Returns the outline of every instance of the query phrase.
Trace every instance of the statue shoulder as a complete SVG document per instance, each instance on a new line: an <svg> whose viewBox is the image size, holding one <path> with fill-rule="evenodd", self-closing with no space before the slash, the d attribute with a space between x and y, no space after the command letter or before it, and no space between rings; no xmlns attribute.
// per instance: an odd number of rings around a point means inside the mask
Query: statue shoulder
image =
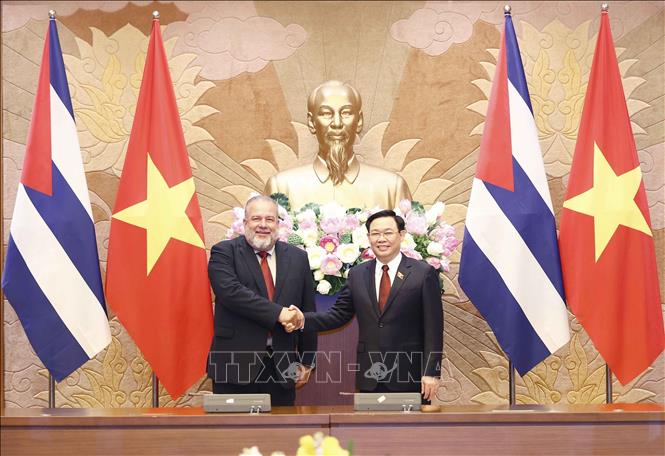
<svg viewBox="0 0 665 456"><path fill-rule="evenodd" d="M312 174L313 170L311 163L299 166L282 171L281 171L269 178L266 184L266 194L271 194L277 192L286 193L290 183L291 184L304 176L308 174Z"/></svg>
<svg viewBox="0 0 665 456"><path fill-rule="evenodd" d="M386 168L377 167L366 163L360 162L361 170L377 175L388 178L388 177L402 179L402 177L396 172Z"/></svg>

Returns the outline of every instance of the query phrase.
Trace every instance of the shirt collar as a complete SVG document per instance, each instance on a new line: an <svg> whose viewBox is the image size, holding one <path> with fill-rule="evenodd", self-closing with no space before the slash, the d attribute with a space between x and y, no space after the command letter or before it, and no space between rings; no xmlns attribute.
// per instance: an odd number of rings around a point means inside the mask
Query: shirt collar
<svg viewBox="0 0 665 456"><path fill-rule="evenodd" d="M322 184L329 179L330 175L327 165L323 157L319 154L314 161L313 165L315 173ZM352 184L356 179L359 173L360 163L354 154L348 162L348 168L345 174L345 180Z"/></svg>
<svg viewBox="0 0 665 456"><path fill-rule="evenodd" d="M387 264L389 268L389 271L396 271L398 268L400 263L401 263L403 255L402 255L400 251L396 257L389 262ZM384 264L385 263L381 263L377 258L376 265L376 270L380 270Z"/></svg>

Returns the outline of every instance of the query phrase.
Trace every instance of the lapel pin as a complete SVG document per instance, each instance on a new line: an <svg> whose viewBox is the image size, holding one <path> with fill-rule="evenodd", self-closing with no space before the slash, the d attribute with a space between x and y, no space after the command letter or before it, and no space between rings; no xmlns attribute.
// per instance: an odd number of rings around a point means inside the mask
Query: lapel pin
<svg viewBox="0 0 665 456"><path fill-rule="evenodd" d="M397 276L399 279L403 279L404 277L403 273L399 271L397 272Z"/></svg>

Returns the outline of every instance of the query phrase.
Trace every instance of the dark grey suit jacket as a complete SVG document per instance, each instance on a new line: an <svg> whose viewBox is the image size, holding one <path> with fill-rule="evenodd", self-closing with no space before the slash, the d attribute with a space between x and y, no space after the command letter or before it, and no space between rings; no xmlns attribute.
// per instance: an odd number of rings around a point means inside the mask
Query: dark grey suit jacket
<svg viewBox="0 0 665 456"><path fill-rule="evenodd" d="M379 313L375 285L375 260L363 263L352 268L347 282L335 304L328 312L314 313L305 313L305 332L330 330L344 325L356 315L358 319L359 337L357 348L357 360L360 368L356 376L356 388L365 391L373 391L380 380L388 389L395 391L420 391L420 380L423 375L439 377L443 345L443 316L440 287L436 270L426 262L404 257L401 261L386 304L383 313Z"/></svg>
<svg viewBox="0 0 665 456"><path fill-rule="evenodd" d="M246 384L254 380L262 368L261 358L266 354L266 341L271 331L275 365L279 371L286 372L294 361L313 366L317 342L316 334L299 332L287 333L277 319L282 308L294 304L304 312L315 311L313 281L306 252L278 240L275 247L276 263L275 293L273 302L268 300L266 288L259 263L253 249L243 236L230 240L226 240L213 245L208 267L210 280L215 296L214 334L208 364L208 375L214 381L238 384ZM291 388L295 385L288 375L283 386Z"/></svg>

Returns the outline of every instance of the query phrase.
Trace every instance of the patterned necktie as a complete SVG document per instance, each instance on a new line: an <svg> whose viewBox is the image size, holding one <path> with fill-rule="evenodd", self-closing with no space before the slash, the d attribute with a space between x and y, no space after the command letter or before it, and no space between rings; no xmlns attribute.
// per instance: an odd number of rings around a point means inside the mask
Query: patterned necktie
<svg viewBox="0 0 665 456"><path fill-rule="evenodd" d="M380 283L379 292L378 304L380 313L381 312L382 314L390 292L391 286L390 279L388 274L389 266L387 265L383 265L382 268L383 271Z"/></svg>
<svg viewBox="0 0 665 456"><path fill-rule="evenodd" d="M273 300L275 289L271 271L267 260L268 252L264 251L259 251L258 254L261 258L261 262L260 264L268 295L268 299L271 301Z"/></svg>

